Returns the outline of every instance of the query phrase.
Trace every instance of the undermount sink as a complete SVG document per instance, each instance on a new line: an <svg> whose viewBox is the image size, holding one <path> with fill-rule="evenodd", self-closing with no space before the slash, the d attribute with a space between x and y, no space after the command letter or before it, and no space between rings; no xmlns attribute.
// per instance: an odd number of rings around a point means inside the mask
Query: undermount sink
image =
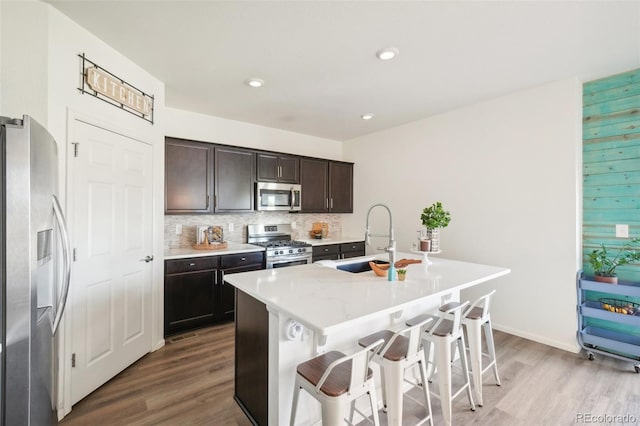
<svg viewBox="0 0 640 426"><path fill-rule="evenodd" d="M370 271L372 270L368 262L372 262L376 264L388 264L390 262L376 259L372 259L374 260L370 260L359 262L345 264L341 264L336 266L337 269L353 273L360 273Z"/></svg>

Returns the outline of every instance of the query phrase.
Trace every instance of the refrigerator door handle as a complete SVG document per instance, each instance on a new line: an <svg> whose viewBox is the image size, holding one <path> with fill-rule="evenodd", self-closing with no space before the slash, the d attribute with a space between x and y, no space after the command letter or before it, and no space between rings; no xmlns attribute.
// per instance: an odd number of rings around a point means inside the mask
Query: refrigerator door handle
<svg viewBox="0 0 640 426"><path fill-rule="evenodd" d="M65 219L59 202L56 196L53 194L53 208L59 229L60 229L60 236L62 244L63 270L63 286L56 312L56 314L53 325L53 334L56 333L66 306L67 299L70 281L71 266L70 259L70 243Z"/></svg>

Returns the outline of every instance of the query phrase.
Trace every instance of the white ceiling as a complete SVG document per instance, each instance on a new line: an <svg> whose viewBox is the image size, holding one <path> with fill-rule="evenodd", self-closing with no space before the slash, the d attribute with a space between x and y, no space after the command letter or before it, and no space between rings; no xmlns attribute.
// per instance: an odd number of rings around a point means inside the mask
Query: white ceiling
<svg viewBox="0 0 640 426"><path fill-rule="evenodd" d="M166 106L338 140L348 139L558 79L573 77L591 79L640 67L640 2L630 1L568 2L548 1L531 2L385 1L101 1L47 0L51 4L166 84ZM374 57L377 49L396 46L401 54L394 61L382 62ZM259 77L267 83L261 89L252 89L242 83L249 77ZM364 113L375 113L375 118L365 122L359 116Z"/></svg>

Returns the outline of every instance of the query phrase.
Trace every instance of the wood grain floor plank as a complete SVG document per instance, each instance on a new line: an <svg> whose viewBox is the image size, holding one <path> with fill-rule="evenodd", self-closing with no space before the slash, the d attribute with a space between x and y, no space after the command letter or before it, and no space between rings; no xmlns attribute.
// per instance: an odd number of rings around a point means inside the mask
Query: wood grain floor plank
<svg viewBox="0 0 640 426"><path fill-rule="evenodd" d="M177 336L158 351L147 355L73 407L73 411L60 423L65 426L88 425L125 426L197 426L201 425L250 426L249 422L233 399L234 379L234 324L224 324ZM634 372L631 363L597 355L595 361L589 361L584 354L576 355L517 337L495 331L496 350L502 386L496 386L492 373L485 373L483 391L484 405L472 413L464 394L455 400L452 408L454 425L511 426L563 426L576 425L578 414L635 415L640 423L640 376ZM404 406L404 424L414 424L424 413L424 408L405 397ZM443 423L438 398L432 398L435 425ZM414 399L421 400L420 390L411 390ZM386 415L380 410L381 425L387 425ZM437 390L437 383L432 383L431 391ZM459 383L461 378L454 376L454 382Z"/></svg>

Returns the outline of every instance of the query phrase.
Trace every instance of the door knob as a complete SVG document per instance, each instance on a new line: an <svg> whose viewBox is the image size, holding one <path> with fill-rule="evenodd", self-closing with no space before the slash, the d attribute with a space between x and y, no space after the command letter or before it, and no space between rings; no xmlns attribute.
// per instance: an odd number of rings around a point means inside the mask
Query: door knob
<svg viewBox="0 0 640 426"><path fill-rule="evenodd" d="M151 256L147 256L143 259L140 259L140 261L144 261L144 262L148 263L154 260L154 258L152 254Z"/></svg>

